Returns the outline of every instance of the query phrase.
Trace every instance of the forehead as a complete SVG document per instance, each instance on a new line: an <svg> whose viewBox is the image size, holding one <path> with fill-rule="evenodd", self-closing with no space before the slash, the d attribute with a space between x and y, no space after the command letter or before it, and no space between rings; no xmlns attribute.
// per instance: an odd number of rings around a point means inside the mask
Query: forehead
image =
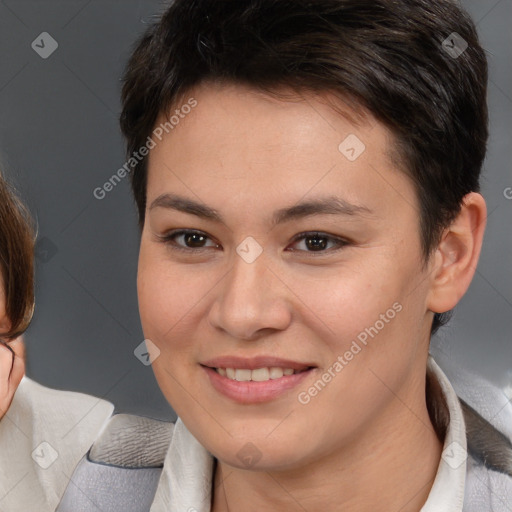
<svg viewBox="0 0 512 512"><path fill-rule="evenodd" d="M160 127L162 134L149 156L148 203L170 186L204 199L216 197L232 205L262 207L267 201L294 201L317 194L335 193L352 204L370 203L383 209L390 208L398 199L409 203L409 207L415 203L414 191L409 179L398 170L390 155L394 147L394 140L388 129L368 114L361 116L332 95L307 93L301 94L271 95L236 85L204 84L191 90L165 115L160 116L154 128ZM196 104L193 108L182 108L188 104ZM173 115L173 124L168 122Z"/></svg>
<svg viewBox="0 0 512 512"><path fill-rule="evenodd" d="M265 92L237 84L222 84L205 82L185 93L168 111L160 115L156 125L164 128L165 134L179 135L181 144L192 138L192 144L197 144L197 139L202 138L201 147L207 148L210 142L220 148L235 144L239 149L244 146L248 150L265 147L269 150L281 148L286 150L299 149L317 153L320 147L332 149L338 157L339 142L348 134L357 132L366 139L367 144L384 151L391 147L389 143L392 137L389 131L375 120L371 114L360 107L355 111L333 93L298 92L283 88ZM193 109L187 107L192 101L196 104ZM369 136L377 124L379 129ZM172 126L166 124L170 119Z"/></svg>

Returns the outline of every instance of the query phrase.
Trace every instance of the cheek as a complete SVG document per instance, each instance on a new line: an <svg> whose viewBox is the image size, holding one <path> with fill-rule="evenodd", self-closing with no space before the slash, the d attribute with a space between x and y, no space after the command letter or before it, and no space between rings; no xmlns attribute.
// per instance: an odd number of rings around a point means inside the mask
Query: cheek
<svg viewBox="0 0 512 512"><path fill-rule="evenodd" d="M215 277L207 270L202 271L193 265L181 265L171 262L162 247L143 242L140 249L137 283L140 317L145 338L149 339L160 349L160 354L152 366L158 381L160 374L164 379L167 372L182 378L188 375L196 363L198 347L196 334L207 317L208 295L215 284Z"/></svg>
<svg viewBox="0 0 512 512"><path fill-rule="evenodd" d="M308 300L318 306L318 315L323 322L316 322L323 331L321 337L329 347L334 362L337 356L343 356L342 365L349 364L350 369L347 373L356 378L358 373L351 374L357 369L372 367L379 368L388 373L388 369L406 367L417 349L417 344L421 339L425 310L423 302L425 291L421 285L418 286L419 276L417 267L404 259L400 260L386 257L374 262L362 261L357 271L341 274L330 281L331 293L322 295L320 287L314 286ZM371 379L367 384L371 386Z"/></svg>
<svg viewBox="0 0 512 512"><path fill-rule="evenodd" d="M187 314L203 292L200 287L199 279L195 278L178 266L171 263L165 256L165 251L143 240L140 251L137 281L139 308L144 334L158 344L163 344L167 338L171 337L174 331L187 321Z"/></svg>
<svg viewBox="0 0 512 512"><path fill-rule="evenodd" d="M403 294L402 290L403 284L398 278L394 278L388 268L382 264L371 265L361 261L357 268L341 269L334 273L327 279L320 281L310 280L302 285L301 296L305 297L305 301L313 307L321 323L329 327L330 338L347 341L353 338L360 332L379 320L381 314L385 314ZM395 312L391 310L390 317Z"/></svg>
<svg viewBox="0 0 512 512"><path fill-rule="evenodd" d="M170 353L179 352L179 347L175 344L183 338L172 336L180 323L180 319L184 317L186 313L187 302L184 297L185 290L181 290L183 284L173 272L172 267L164 261L158 250L143 241L140 249L137 283L139 310L141 322L145 338L150 340L160 349L160 355L153 364L154 371L161 365L163 361L172 362L173 359L168 357ZM173 343L168 343L169 339L173 339Z"/></svg>
<svg viewBox="0 0 512 512"><path fill-rule="evenodd" d="M187 382L187 364L190 364L190 326L187 327L188 317L186 312L190 309L187 288L182 289L183 283L173 271L171 266L161 262L150 249L145 248L142 243L139 259L137 285L140 317L145 339L149 339L158 347L159 355L151 365L157 381L162 392L172 407L180 409L180 383Z"/></svg>

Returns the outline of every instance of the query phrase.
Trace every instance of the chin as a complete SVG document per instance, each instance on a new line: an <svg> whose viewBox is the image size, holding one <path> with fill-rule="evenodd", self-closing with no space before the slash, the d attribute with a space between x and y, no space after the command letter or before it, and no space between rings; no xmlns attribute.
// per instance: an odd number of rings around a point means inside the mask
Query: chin
<svg viewBox="0 0 512 512"><path fill-rule="evenodd" d="M231 467L245 470L256 471L267 471L271 472L288 471L300 466L300 462L295 459L296 453L279 453L281 454L271 453L265 449L259 451L254 444L247 442L238 452L234 453L231 450L229 453L223 452L215 456L218 460Z"/></svg>

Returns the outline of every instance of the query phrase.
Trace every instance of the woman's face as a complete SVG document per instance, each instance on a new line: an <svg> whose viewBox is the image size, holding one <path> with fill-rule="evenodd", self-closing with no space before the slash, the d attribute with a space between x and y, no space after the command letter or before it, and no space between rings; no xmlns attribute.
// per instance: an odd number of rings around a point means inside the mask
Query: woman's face
<svg viewBox="0 0 512 512"><path fill-rule="evenodd" d="M392 140L388 131L370 116L356 125L313 95L291 101L282 101L239 86L201 86L190 92L192 108L180 108L172 128L150 149L146 217L141 240L138 280L139 303L144 335L161 351L152 366L164 395L195 437L216 457L233 466L281 469L298 467L351 445L364 433L412 413L395 399L396 394L404 404L418 391L424 374L432 313L428 311L429 267L423 267L417 201L412 183L391 161Z"/></svg>

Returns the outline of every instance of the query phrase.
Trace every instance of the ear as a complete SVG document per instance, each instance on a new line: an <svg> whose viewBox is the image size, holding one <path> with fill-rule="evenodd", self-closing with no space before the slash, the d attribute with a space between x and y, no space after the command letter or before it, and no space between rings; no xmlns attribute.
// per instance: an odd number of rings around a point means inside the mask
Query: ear
<svg viewBox="0 0 512 512"><path fill-rule="evenodd" d="M427 301L427 308L434 313L441 313L453 309L467 290L475 273L482 245L486 221L487 210L484 198L478 193L473 192L465 195L460 212L450 226L444 230L441 240L432 258L432 282Z"/></svg>

